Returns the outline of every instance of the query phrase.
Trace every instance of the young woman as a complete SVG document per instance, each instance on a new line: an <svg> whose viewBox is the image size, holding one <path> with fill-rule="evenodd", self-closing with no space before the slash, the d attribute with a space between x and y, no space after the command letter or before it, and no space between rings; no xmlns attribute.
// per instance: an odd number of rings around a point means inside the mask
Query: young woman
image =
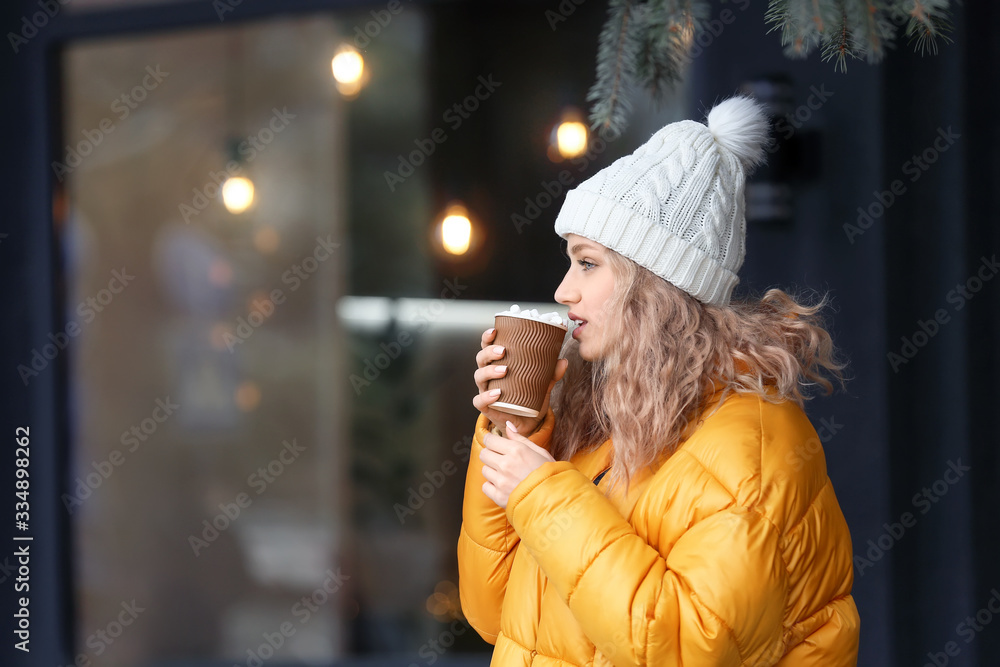
<svg viewBox="0 0 1000 667"><path fill-rule="evenodd" d="M811 307L774 288L759 299L729 302L745 252L744 188L746 175L763 160L769 122L759 105L748 98L732 98L713 108L704 124L685 120L665 126L640 148L571 190L556 220L556 232L567 240L570 267L554 296L578 323L560 361L540 420L515 417L490 408L500 395L485 390L488 380L505 374L492 329L483 333L475 380L480 392L472 401L480 412L468 471L458 552L461 602L468 621L495 648L491 665L782 665L856 665L860 620L852 596L852 551L849 531L828 477L818 435L801 408L814 386L830 392L842 369L819 314L824 302Z"/></svg>

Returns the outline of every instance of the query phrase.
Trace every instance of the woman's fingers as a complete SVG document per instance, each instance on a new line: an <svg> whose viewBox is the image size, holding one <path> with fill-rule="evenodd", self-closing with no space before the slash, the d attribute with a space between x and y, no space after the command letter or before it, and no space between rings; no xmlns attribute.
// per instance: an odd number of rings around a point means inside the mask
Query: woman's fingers
<svg viewBox="0 0 1000 667"><path fill-rule="evenodd" d="M530 420L526 418L514 416L489 407L500 398L501 393L496 389L489 392L485 392L475 395L472 400L474 407L490 421L504 432L507 421L513 421L516 425L517 430L521 433L533 433L541 420Z"/></svg>
<svg viewBox="0 0 1000 667"><path fill-rule="evenodd" d="M493 469L497 467L500 454L485 447L481 449L479 457L481 462L487 467Z"/></svg>
<svg viewBox="0 0 1000 667"><path fill-rule="evenodd" d="M488 381L492 379L503 377L507 371L507 366L502 364L485 366L475 371L474 375L475 383L481 392L486 390Z"/></svg>
<svg viewBox="0 0 1000 667"><path fill-rule="evenodd" d="M507 365L490 363L502 357L504 353L503 347L491 344L497 335L494 327L483 332L481 339L481 350L476 354L477 369L474 374L474 380L480 393L473 397L473 406L489 418L495 411L488 409L489 405L497 400L500 393L499 389L487 393L488 381L505 376Z"/></svg>
<svg viewBox="0 0 1000 667"><path fill-rule="evenodd" d="M491 362L501 358L503 355L505 350L503 346L490 345L482 349L476 356L477 365L480 369Z"/></svg>
<svg viewBox="0 0 1000 667"><path fill-rule="evenodd" d="M473 397L473 406L504 432L507 419L512 420L518 430L523 434L530 434L536 430L541 419L531 419L520 417L514 417L489 407L500 398L500 392L495 389L489 392L487 390L490 380L504 377L507 372L507 365L494 362L503 358L505 354L504 346L495 345L496 333L495 327L485 331L481 337L481 350L476 354L477 369L474 374L474 380L480 393ZM541 416L544 417L548 402L548 395L553 385L561 379L565 372L568 362L562 358L557 364L553 379L549 386Z"/></svg>
<svg viewBox="0 0 1000 667"><path fill-rule="evenodd" d="M481 348L485 348L486 346L490 344L495 337L496 333L496 328L491 328L484 332L481 338Z"/></svg>
<svg viewBox="0 0 1000 667"><path fill-rule="evenodd" d="M481 412L486 413L488 406L494 402L499 398L501 392L497 389L486 392L482 392L473 397L473 404L475 408Z"/></svg>

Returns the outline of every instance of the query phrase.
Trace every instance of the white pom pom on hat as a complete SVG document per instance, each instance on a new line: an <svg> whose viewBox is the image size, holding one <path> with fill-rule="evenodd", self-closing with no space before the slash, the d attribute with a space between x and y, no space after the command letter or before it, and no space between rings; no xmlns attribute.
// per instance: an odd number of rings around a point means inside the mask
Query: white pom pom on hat
<svg viewBox="0 0 1000 667"><path fill-rule="evenodd" d="M735 97L726 100L711 109L707 117L707 127L720 145L735 155L743 163L748 175L765 160L765 149L769 141L769 121L761 106L750 97Z"/></svg>
<svg viewBox="0 0 1000 667"><path fill-rule="evenodd" d="M747 176L765 160L770 124L763 105L748 97L734 97L719 103L708 112L707 125L686 119L666 125L630 155L620 158L569 192L555 222L555 232L563 237L572 233L593 240L629 258L703 302L719 306L728 304L745 255L745 186Z"/></svg>

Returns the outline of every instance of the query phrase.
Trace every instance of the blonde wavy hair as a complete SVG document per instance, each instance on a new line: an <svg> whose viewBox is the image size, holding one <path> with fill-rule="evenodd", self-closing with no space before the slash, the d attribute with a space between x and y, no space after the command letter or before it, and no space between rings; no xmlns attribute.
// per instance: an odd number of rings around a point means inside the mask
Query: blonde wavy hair
<svg viewBox="0 0 1000 667"><path fill-rule="evenodd" d="M570 362L565 375L553 391L551 402L556 421L550 450L556 460L566 460L611 438L615 449L608 477L611 489L624 484L626 492L631 478L639 471L661 463L675 451L689 425L701 415L718 381L724 384L723 400L730 392L753 393L773 403L791 400L802 406L815 389L830 395L835 382L844 387L843 368L819 312L829 303L826 294L816 305L805 305L780 289L770 289L761 297L732 302L724 307L706 305L617 252L607 249L604 256L615 277L615 290L604 306L605 344L601 360L590 362L580 358L577 341L569 338L561 353Z"/></svg>

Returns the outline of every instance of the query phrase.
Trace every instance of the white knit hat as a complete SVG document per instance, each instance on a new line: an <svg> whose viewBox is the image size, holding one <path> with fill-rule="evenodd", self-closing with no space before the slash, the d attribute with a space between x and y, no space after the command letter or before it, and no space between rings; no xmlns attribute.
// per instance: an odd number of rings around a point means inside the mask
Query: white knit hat
<svg viewBox="0 0 1000 667"><path fill-rule="evenodd" d="M764 108L750 97L734 97L717 104L707 115L707 125L686 119L663 127L633 153L621 158L569 191L555 222L555 232L563 237L573 232L628 257L703 302L714 305L728 305L745 253L745 179L764 160L770 125Z"/></svg>

